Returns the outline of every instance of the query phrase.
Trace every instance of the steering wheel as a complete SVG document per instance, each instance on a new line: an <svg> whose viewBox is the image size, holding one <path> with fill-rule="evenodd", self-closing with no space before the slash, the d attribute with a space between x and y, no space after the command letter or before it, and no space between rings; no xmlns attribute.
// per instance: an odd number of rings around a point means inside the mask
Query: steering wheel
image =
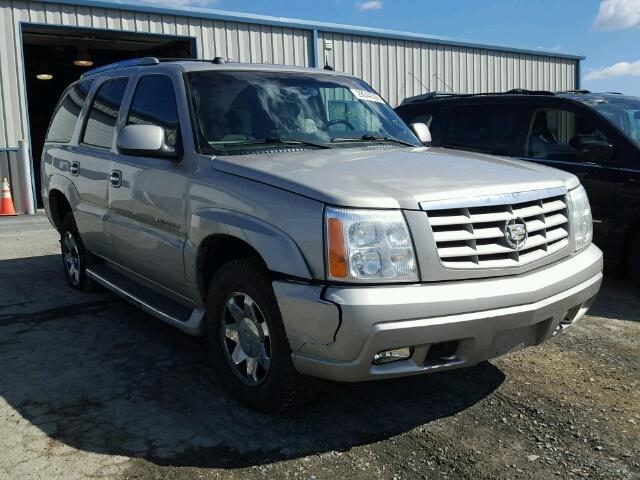
<svg viewBox="0 0 640 480"><path fill-rule="evenodd" d="M328 121L326 125L328 130L331 126L338 124L342 124L346 126L349 129L353 131L356 128L348 120L344 119L335 119L335 120Z"/></svg>

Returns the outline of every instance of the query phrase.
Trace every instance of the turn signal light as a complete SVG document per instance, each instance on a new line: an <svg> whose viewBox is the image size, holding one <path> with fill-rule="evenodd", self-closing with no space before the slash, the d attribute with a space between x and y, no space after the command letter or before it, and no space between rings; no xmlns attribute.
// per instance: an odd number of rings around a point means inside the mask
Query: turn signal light
<svg viewBox="0 0 640 480"><path fill-rule="evenodd" d="M343 227L342 221L337 218L329 218L327 224L327 235L329 268L331 276L335 278L347 278L348 271L347 268L347 262L345 252L345 247Z"/></svg>

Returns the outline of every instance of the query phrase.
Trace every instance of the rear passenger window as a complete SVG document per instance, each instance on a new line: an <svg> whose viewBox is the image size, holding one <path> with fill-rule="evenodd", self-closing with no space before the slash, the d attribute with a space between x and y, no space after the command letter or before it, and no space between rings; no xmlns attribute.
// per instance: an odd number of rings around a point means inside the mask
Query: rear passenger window
<svg viewBox="0 0 640 480"><path fill-rule="evenodd" d="M51 123L46 137L46 141L59 142L67 143L71 140L77 121L93 82L92 80L87 80L76 84L69 88L53 115Z"/></svg>
<svg viewBox="0 0 640 480"><path fill-rule="evenodd" d="M531 119L528 137L526 143L526 156L530 158L569 161L579 161L578 154L581 147L587 144L610 143L603 133L596 129L592 122L569 111L556 109L542 109L536 111Z"/></svg>
<svg viewBox="0 0 640 480"><path fill-rule="evenodd" d="M525 136L517 129L518 117L518 110L505 105L481 105L477 106L453 106L449 110L444 128L441 146L499 155L514 155L518 135L521 139Z"/></svg>
<svg viewBox="0 0 640 480"><path fill-rule="evenodd" d="M170 78L163 75L150 75L141 78L136 88L127 120L127 125L154 125L162 127L165 132L165 141L168 146L175 147L178 141L178 127L179 121L174 89Z"/></svg>
<svg viewBox="0 0 640 480"><path fill-rule="evenodd" d="M107 81L100 86L93 100L86 125L82 142L96 147L110 148L112 146L116 123L119 111L126 88L128 80L124 78Z"/></svg>

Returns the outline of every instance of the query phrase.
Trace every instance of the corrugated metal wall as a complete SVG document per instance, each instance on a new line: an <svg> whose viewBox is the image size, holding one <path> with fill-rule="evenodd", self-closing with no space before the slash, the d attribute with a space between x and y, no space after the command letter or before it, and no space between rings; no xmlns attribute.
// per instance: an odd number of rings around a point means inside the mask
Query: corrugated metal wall
<svg viewBox="0 0 640 480"><path fill-rule="evenodd" d="M25 23L93 28L178 36L194 38L199 58L227 57L235 61L310 66L315 58L321 67L325 57L335 69L353 74L366 80L392 105L397 105L405 97L433 90L463 92L502 91L514 88L559 90L574 89L578 60L519 51L495 49L426 38L419 40L400 39L392 32L377 32L309 22L286 22L276 18L246 18L237 14L224 15L203 13L202 18L192 12L183 14L149 4L146 12L140 5L105 6L62 4L51 1L0 0L0 154L0 171L8 171L14 154L5 151L17 148L19 140L29 138L20 23ZM21 182L11 168L14 187ZM332 48L325 51L325 39ZM312 41L317 34L317 45Z"/></svg>
<svg viewBox="0 0 640 480"><path fill-rule="evenodd" d="M336 33L318 32L318 40L321 63L326 60L337 70L350 73L367 81L394 107L406 97L432 91L443 91L461 93L473 93L493 91L505 91L517 88L557 91L575 89L576 60L556 57L531 55L505 51L465 47ZM332 48L325 51L325 39Z"/></svg>
<svg viewBox="0 0 640 480"><path fill-rule="evenodd" d="M19 23L24 22L54 25L75 26L143 33L151 33L195 37L199 58L210 58L221 56L244 62L283 64L309 66L311 61L312 34L310 30L212 20L112 9L34 2L0 0L0 148L17 146L17 140L27 137L27 126L20 32Z"/></svg>

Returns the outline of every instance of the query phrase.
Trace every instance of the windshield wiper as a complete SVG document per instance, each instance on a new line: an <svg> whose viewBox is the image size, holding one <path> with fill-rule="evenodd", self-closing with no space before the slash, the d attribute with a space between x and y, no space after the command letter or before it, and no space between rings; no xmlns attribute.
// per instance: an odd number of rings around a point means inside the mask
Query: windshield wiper
<svg viewBox="0 0 640 480"><path fill-rule="evenodd" d="M334 148L333 146L326 144L318 143L305 140L295 139L278 136L276 137L268 137L261 139L246 140L242 141L223 143L222 145L226 147L233 146L268 145L266 144L302 145L311 146L319 148L328 149Z"/></svg>
<svg viewBox="0 0 640 480"><path fill-rule="evenodd" d="M391 137L383 136L377 136L365 134L360 137L356 137L332 138L331 141L335 143L342 142L349 142L368 141L393 142L404 145L413 147L417 147L418 145Z"/></svg>

